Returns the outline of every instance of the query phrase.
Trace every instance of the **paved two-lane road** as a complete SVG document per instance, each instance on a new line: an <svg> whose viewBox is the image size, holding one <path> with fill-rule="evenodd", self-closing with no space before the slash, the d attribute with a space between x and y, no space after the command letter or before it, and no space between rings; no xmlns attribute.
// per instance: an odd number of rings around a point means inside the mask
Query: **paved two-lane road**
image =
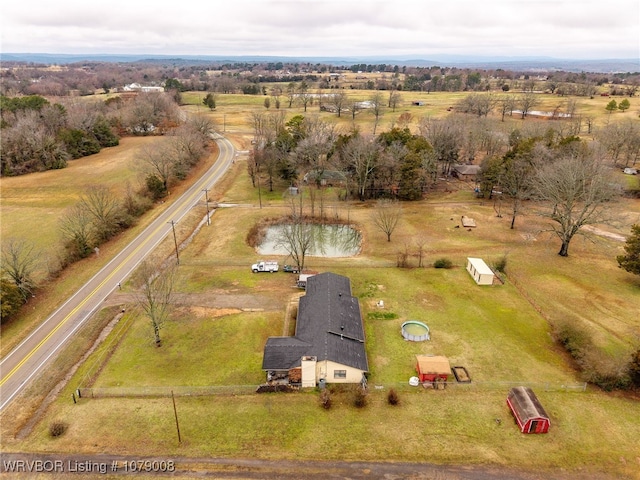
<svg viewBox="0 0 640 480"><path fill-rule="evenodd" d="M176 200L135 239L72 296L23 341L0 361L0 412L4 409L19 393L54 357L65 343L100 306L107 296L123 282L146 256L168 235L172 235L172 221L177 223L194 205L203 199L203 190L208 189L221 178L233 160L236 154L233 145L226 139L220 137L217 141L220 150L219 157L213 166L181 196Z"/></svg>

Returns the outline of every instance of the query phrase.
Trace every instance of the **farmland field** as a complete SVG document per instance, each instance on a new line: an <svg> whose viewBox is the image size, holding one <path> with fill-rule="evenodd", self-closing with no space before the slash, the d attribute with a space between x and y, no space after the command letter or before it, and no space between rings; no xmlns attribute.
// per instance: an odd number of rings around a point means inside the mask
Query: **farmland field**
<svg viewBox="0 0 640 480"><path fill-rule="evenodd" d="M565 472L597 478L639 478L640 401L631 395L607 393L591 386L581 391L582 378L569 357L553 339L554 327L566 323L579 325L591 333L594 344L616 365L623 363L638 346L640 281L617 267L614 257L622 252L622 241L603 235L574 239L568 259L557 256L558 241L547 233L534 204L528 204L512 231L509 216L498 217L492 201L475 198L471 183L454 181L422 200L404 204L401 220L390 241L371 224L372 203L341 201L333 190L327 194L327 209L359 229L364 239L361 253L352 258L309 258L308 268L349 276L354 296L359 298L365 324L367 353L371 372L369 403L364 409L354 408L349 389L335 389L332 409L321 409L316 392L255 395L242 388L263 382L262 349L267 337L282 335L287 307L299 296L292 274L253 275L248 268L257 255L245 240L250 227L260 220L285 214L284 183L259 198L246 173L247 156L241 156L222 185L211 193L221 205L182 252L177 291L181 299L175 314L162 330L163 347L154 347L147 319L131 304L135 286L129 282L108 300L108 307L124 305L127 313L96 350L79 368L29 433L17 436L26 422L23 415L2 415L2 446L4 451L103 453L147 455L313 459L319 451L332 460L377 460L516 467L525 471ZM70 169L3 181L3 232L29 233L18 218L46 218L41 228L53 229L56 209L64 208L85 187L87 170L115 187L135 175L119 158L143 139L127 139L121 146L103 151L104 158L77 160L75 176ZM523 436L514 424L505 400L510 385L531 384L551 417L551 431L547 435ZM473 381L469 385L452 385L443 391L409 387L406 382L414 373L415 354L447 355L453 364L466 366ZM235 393L176 397L184 443L176 442L171 396L82 399L75 405L70 398L77 387L187 391L204 387L238 388ZM217 111L209 113L242 150L250 148L250 113L263 107L258 99L232 95L220 97ZM464 269L467 256L481 257L491 264L507 256L505 283L479 288ZM403 109L441 115L463 94L419 94L428 103L424 108L407 105L416 95L404 93ZM602 226L607 232L625 236L640 217L639 200L625 198L614 205L622 220L616 227ZM400 334L400 325L411 318L428 324L433 339L420 343L405 342ZM397 268L398 252L414 252L419 241L426 241L424 267L410 254L408 268ZM52 439L47 431L54 420L68 423L67 433ZM186 110L202 110L198 93L188 93ZM401 403L394 407L386 403L388 389L397 389ZM431 264L440 257L452 260L452 269L434 269ZM478 227L469 230L459 226L462 214L474 218ZM203 214L195 212L185 222L195 228ZM37 197L28 196L34 181L43 186ZM70 173L79 180L74 185L64 176ZM4 191L11 192L6 213ZM371 118L358 120L369 129ZM348 128L351 118L337 120ZM540 108L552 108L552 98ZM389 128L390 117L378 129Z"/></svg>

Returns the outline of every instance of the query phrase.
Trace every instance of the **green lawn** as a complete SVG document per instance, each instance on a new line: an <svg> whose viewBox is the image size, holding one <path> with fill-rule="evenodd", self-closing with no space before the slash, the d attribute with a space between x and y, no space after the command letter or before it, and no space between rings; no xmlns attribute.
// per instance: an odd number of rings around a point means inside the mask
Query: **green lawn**
<svg viewBox="0 0 640 480"><path fill-rule="evenodd" d="M186 311L180 313L161 330L161 336L164 340L162 347L157 348L148 334L149 325L145 318L139 318L127 332L124 340L113 355L97 380L95 387L123 386L128 387L163 386L258 385L264 377L260 369L262 362L262 349L270 331L282 332L282 315L270 313L248 313L223 316L219 318L199 317Z"/></svg>

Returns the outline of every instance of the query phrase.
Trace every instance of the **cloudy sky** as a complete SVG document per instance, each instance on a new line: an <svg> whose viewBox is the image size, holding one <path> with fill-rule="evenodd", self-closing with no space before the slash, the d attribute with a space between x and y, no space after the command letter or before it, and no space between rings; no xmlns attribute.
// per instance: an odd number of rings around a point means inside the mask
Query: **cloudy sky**
<svg viewBox="0 0 640 480"><path fill-rule="evenodd" d="M1 51L8 53L91 53L195 55L256 55L299 56L386 56L420 58L439 55L536 56L587 59L640 57L640 2L636 0L374 0L186 0L168 2L161 0L110 0L99 2L83 0L31 0L27 1L3 1L0 9Z"/></svg>

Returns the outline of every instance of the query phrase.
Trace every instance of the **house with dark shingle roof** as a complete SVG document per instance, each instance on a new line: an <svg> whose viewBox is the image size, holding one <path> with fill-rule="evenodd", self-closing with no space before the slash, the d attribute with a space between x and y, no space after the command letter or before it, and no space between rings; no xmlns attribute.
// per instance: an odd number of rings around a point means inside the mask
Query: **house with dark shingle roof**
<svg viewBox="0 0 640 480"><path fill-rule="evenodd" d="M319 382L334 383L359 383L368 370L363 323L358 299L351 294L350 281L347 277L331 273L322 273L310 277L307 282L305 295L300 298L297 316L295 335L291 337L270 337L265 344L262 369L266 371L268 379L281 378L288 378L291 383L300 383L304 387L315 387Z"/></svg>

